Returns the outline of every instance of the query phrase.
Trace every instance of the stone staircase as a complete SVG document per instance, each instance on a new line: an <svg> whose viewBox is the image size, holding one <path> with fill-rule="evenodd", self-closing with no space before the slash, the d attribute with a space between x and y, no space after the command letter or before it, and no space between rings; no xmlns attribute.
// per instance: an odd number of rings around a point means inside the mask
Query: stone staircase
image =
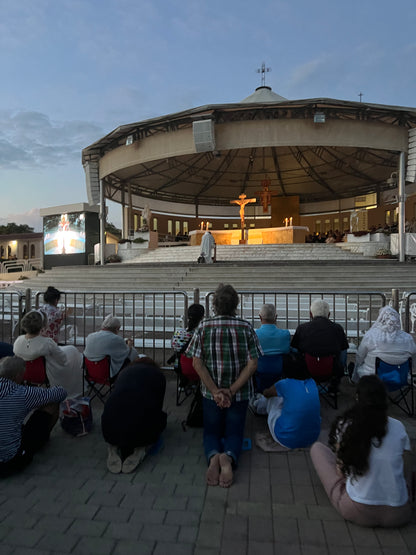
<svg viewBox="0 0 416 555"><path fill-rule="evenodd" d="M53 285L64 291L184 291L190 294L198 287L202 293L214 290L219 282L230 283L239 290L273 291L322 291L355 292L366 291L381 292L390 296L393 288L408 292L416 290L416 264L410 262L401 264L394 260L377 260L346 252L334 245L310 244L304 245L268 245L218 246L216 264L196 264L200 247L173 247L161 248L143 255L135 263L109 264L105 266L56 267L32 279L22 281L17 287L22 290L30 287L34 291L44 291L48 285Z"/></svg>

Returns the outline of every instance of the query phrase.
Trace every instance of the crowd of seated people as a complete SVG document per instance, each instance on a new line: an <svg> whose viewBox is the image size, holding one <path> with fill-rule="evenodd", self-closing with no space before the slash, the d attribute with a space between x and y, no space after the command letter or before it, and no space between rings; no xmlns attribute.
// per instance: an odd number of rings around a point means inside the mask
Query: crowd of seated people
<svg viewBox="0 0 416 555"><path fill-rule="evenodd" d="M191 359L201 382L204 415L203 442L207 461L206 482L208 486L231 487L242 448L247 407L254 393L252 380L261 359L276 355L284 358L280 375L253 400L257 414L267 414L268 431L276 444L287 450L311 446L312 461L331 502L344 518L363 526L401 526L410 520L411 508L402 456L411 449L403 423L387 416L387 394L384 384L375 373L375 358L380 356L392 363L416 357L416 346L411 336L401 330L399 314L392 307L382 307L375 323L365 335L357 352L356 367L351 374L357 388L355 405L336 418L330 433L328 447L318 441L321 423L319 394L316 381L307 363L308 357L333 357L332 387L335 394L346 371L347 338L342 326L330 320L329 304L322 299L313 300L310 307L310 321L299 325L291 339L289 331L277 328L277 313L274 305L263 305L259 315L262 326L256 330L236 314L239 298L233 286L220 284L212 300L215 316L205 319L202 305L191 305L188 314L188 328L176 331L172 345ZM0 457L0 475L5 476L23 469L46 442L58 417L58 405L66 397L80 392L82 381L82 355L74 346L59 347L54 340L41 334L48 322L43 311L31 311L22 319L21 326L25 333L18 337L13 347L14 357L5 344L0 365ZM116 381L101 416L102 433L108 447L107 468L112 473L129 473L134 471L160 439L167 423L167 415L163 408L167 380L156 363L135 350L132 341L125 342L118 333L121 325L118 319L110 315L104 319L100 331L88 335L84 355L94 361L110 355L111 376ZM44 355L51 388L23 387L24 361ZM79 354L71 359L73 349Z"/></svg>

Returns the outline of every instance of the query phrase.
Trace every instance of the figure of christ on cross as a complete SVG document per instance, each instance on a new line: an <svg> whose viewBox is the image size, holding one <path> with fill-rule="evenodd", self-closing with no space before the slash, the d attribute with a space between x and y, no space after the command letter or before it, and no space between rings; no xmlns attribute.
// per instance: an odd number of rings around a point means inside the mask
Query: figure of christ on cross
<svg viewBox="0 0 416 555"><path fill-rule="evenodd" d="M246 205L249 203L255 203L257 199L255 198L247 199L245 194L243 193L239 195L239 199L229 201L232 203L236 204L240 206L241 229L244 230L245 226L244 210Z"/></svg>

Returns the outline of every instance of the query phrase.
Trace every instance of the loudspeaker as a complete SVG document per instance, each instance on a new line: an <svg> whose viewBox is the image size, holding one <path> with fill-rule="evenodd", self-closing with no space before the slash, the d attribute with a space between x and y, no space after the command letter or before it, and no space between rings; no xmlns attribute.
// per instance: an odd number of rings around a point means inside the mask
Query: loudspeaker
<svg viewBox="0 0 416 555"><path fill-rule="evenodd" d="M211 120L202 120L193 122L193 133L194 141L196 152L200 152L215 151L215 141L214 122Z"/></svg>

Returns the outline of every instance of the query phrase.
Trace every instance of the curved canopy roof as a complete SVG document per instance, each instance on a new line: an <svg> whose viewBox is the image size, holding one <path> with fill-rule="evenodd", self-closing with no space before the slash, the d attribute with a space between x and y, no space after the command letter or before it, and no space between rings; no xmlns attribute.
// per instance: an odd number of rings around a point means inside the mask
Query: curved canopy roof
<svg viewBox="0 0 416 555"><path fill-rule="evenodd" d="M128 185L133 196L190 204L227 205L243 192L249 197L256 197L265 181L270 182L270 190L280 196L299 195L301 203L316 202L350 197L391 188L387 180L398 167L399 151L407 151L409 129L416 127L416 109L321 98L290 101L272 92L269 87L260 87L240 103L204 106L119 127L83 151L83 162L87 172L94 169L104 181L106 196L120 203L123 196L121 192ZM199 153L194 143L193 123L205 120L212 121L215 144ZM98 174L90 171L90 180L99 179Z"/></svg>

